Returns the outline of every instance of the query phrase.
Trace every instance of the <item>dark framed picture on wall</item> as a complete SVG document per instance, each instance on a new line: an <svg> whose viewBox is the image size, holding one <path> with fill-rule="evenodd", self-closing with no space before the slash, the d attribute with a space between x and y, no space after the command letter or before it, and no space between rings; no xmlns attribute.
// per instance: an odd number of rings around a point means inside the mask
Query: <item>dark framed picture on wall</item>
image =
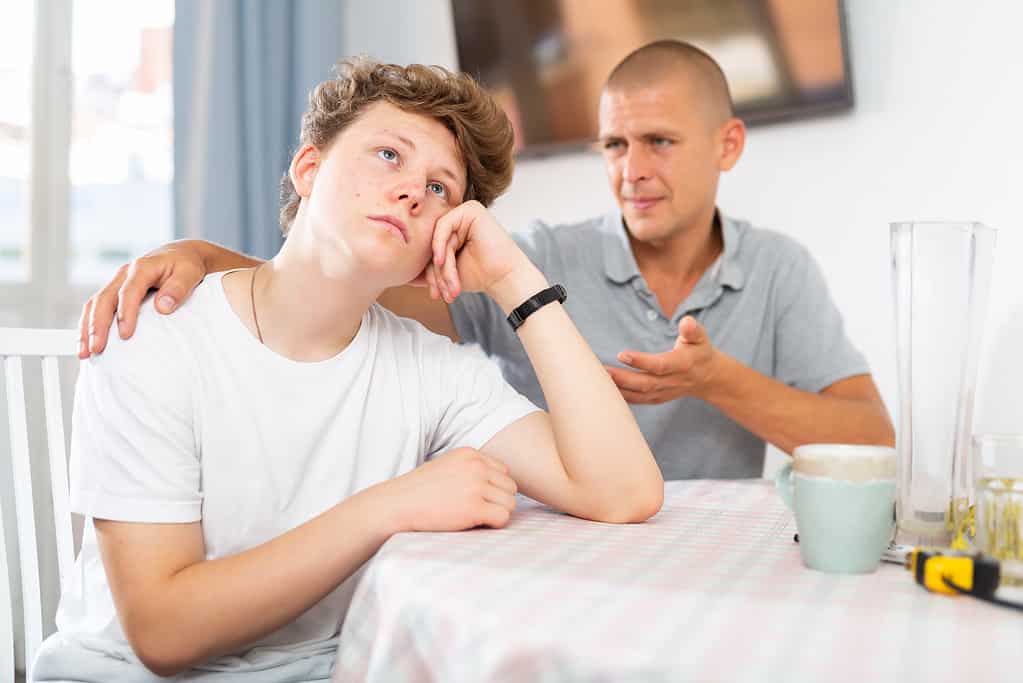
<svg viewBox="0 0 1023 683"><path fill-rule="evenodd" d="M612 67L635 48L657 39L674 38L691 42L711 54L722 67L728 79L737 114L751 125L843 112L853 106L853 94L842 0L515 0L452 0L459 67L479 78L506 110L515 128L517 152L527 156L581 148L595 140L599 92Z"/></svg>

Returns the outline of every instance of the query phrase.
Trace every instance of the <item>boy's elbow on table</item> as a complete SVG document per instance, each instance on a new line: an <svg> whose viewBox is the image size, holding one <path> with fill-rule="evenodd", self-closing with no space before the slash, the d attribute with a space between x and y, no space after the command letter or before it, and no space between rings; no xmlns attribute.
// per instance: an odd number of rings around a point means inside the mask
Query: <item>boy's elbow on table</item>
<svg viewBox="0 0 1023 683"><path fill-rule="evenodd" d="M187 670L193 663L180 652L176 651L175 645L168 643L148 643L140 646L135 639L129 639L136 655L145 667L155 675L163 677L171 677Z"/></svg>
<svg viewBox="0 0 1023 683"><path fill-rule="evenodd" d="M609 501L599 513L594 516L595 521L618 524L627 524L643 522L657 514L663 505L664 493L663 480L658 476L656 482L652 481L639 486L617 491L613 501Z"/></svg>
<svg viewBox="0 0 1023 683"><path fill-rule="evenodd" d="M174 634L174 629L161 628L132 624L126 620L122 620L125 634L135 654L144 666L155 675L163 677L170 677L187 670L199 662L195 654L188 651L180 633Z"/></svg>
<svg viewBox="0 0 1023 683"><path fill-rule="evenodd" d="M636 497L627 518L623 521L626 523L636 523L643 522L657 514L663 505L664 493L663 480L658 479L658 486L648 485L642 494Z"/></svg>

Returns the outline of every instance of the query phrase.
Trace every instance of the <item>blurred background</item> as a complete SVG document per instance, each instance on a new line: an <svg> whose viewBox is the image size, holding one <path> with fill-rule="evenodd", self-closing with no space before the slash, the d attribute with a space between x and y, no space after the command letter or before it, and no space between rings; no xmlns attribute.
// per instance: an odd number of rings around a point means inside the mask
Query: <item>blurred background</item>
<svg viewBox="0 0 1023 683"><path fill-rule="evenodd" d="M1023 116L1022 4L989 0L962 3L926 0L762 1L551 0L517 3L464 0L146 0L21 0L4 4L0 44L0 326L73 326L84 299L130 259L170 239L201 236L259 256L270 256L278 248L277 184L293 150L308 91L340 56L363 53L388 61L464 66L490 85L516 122L521 152L512 187L493 209L510 231L538 218L555 223L583 219L613 207L599 156L587 147L600 80L633 42L674 35L702 44L724 64L753 125L741 163L723 178L719 205L725 213L791 235L807 245L822 266L854 343L866 354L893 417L897 392L888 222L920 219L979 220L999 230L977 397L975 431L1022 431L1023 278L1016 261L1023 252L1023 140L1018 128ZM12 521L10 473L1 467L0 498L9 527ZM769 471L781 460L772 452Z"/></svg>
<svg viewBox="0 0 1023 683"><path fill-rule="evenodd" d="M851 108L853 99L841 0L692 0L633 0L595 3L591 0L524 0L512 3L495 0L452 0L458 67L482 80L508 114L516 131L517 151L529 156L579 148L597 136L598 98L610 71L633 49L660 39L680 39L693 43L713 56L725 72L736 112L748 125L813 116Z"/></svg>

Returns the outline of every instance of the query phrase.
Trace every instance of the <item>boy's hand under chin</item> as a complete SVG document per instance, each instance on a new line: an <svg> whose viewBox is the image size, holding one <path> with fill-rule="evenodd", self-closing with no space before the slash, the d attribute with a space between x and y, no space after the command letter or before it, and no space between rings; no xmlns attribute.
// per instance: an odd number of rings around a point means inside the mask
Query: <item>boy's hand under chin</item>
<svg viewBox="0 0 1023 683"><path fill-rule="evenodd" d="M456 207L437 220L434 231L432 259L416 282L429 286L431 299L441 298L449 304L462 292L484 291L498 300L500 290L510 282L520 279L536 279L536 268L487 209L478 201L468 201Z"/></svg>

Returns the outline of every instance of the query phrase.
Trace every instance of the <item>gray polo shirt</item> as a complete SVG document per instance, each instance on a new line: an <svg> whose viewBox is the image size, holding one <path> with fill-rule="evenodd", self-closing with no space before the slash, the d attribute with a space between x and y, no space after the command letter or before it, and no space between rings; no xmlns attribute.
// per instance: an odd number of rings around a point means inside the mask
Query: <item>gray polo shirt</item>
<svg viewBox="0 0 1023 683"><path fill-rule="evenodd" d="M846 337L842 317L830 297L822 273L805 248L791 238L722 216L723 252L717 264L708 270L670 318L664 317L656 299L638 270L618 211L580 223L553 227L538 222L512 237L552 283L562 283L567 290L566 310L603 364L624 367L615 359L621 350L660 352L671 350L678 333L678 323L686 314L693 315L705 328L713 345L748 366L800 390L817 392L841 379L870 372L866 361ZM696 398L684 398L662 404L631 406L666 479L759 477L762 473L766 443L709 404ZM520 342L497 305L485 294L462 294L450 308L458 332L464 341L478 343L500 366L507 381L538 405L546 406L538 381Z"/></svg>

